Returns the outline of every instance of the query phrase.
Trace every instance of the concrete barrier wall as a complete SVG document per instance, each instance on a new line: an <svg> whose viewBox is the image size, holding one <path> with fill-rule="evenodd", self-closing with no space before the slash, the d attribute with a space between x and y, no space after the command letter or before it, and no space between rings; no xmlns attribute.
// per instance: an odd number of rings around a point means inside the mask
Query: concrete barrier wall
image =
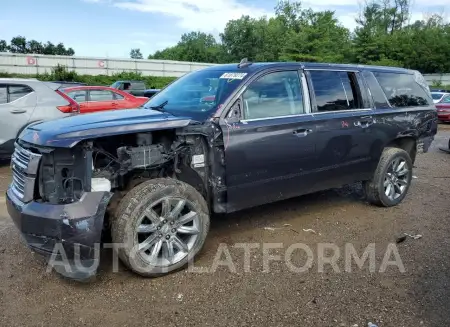
<svg viewBox="0 0 450 327"><path fill-rule="evenodd" d="M178 77L183 75L188 72L214 65L207 63L198 63L177 61L157 60L147 60L117 59L97 57L72 57L62 56L0 53L0 72L4 72L16 74L41 74L49 71L58 64L65 65L71 70L75 70L78 74L95 75L110 75L124 71L139 72L147 76L163 76ZM424 74L425 78L430 85L434 83L439 82L444 85L450 85L450 74Z"/></svg>
<svg viewBox="0 0 450 327"><path fill-rule="evenodd" d="M439 83L443 85L450 85L450 74L424 74L424 76L427 82L431 85Z"/></svg>
<svg viewBox="0 0 450 327"><path fill-rule="evenodd" d="M156 60L146 60L118 59L95 57L75 57L44 55L0 53L0 72L4 72L16 74L42 74L49 71L58 64L64 65L80 74L93 75L110 75L124 71L135 72L140 72L144 75L151 76L163 76L178 77L188 73L214 64L176 61Z"/></svg>

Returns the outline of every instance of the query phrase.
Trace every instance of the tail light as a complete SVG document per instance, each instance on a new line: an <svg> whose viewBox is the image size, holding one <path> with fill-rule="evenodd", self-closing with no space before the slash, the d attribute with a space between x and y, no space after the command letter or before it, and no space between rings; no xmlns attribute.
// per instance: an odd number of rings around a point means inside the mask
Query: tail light
<svg viewBox="0 0 450 327"><path fill-rule="evenodd" d="M80 109L78 103L70 97L64 93L58 90L55 91L70 103L67 105L61 106L57 106L58 110L59 110L64 113L79 113L80 111Z"/></svg>

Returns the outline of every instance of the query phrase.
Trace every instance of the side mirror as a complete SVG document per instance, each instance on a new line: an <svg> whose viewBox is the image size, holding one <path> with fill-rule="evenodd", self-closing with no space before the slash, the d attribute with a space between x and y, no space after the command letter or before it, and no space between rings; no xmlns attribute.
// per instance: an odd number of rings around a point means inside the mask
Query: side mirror
<svg viewBox="0 0 450 327"><path fill-rule="evenodd" d="M241 99L237 99L236 101L231 108L226 118L227 122L232 123L236 123L240 121L242 116L241 103Z"/></svg>

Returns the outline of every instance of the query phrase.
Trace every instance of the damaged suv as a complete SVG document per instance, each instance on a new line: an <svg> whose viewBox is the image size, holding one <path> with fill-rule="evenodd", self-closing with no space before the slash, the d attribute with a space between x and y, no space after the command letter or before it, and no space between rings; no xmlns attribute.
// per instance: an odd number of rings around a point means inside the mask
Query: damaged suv
<svg viewBox="0 0 450 327"><path fill-rule="evenodd" d="M59 272L71 278L82 279L95 275L95 269L84 270L75 264L77 257L84 266L89 267L98 257L95 250L104 235L110 235L120 258L127 267L144 276L157 276L182 268L201 250L209 230L210 216L214 213L227 213L304 194L362 181L369 203L387 207L397 205L405 198L411 183L413 163L419 151L427 151L437 131L437 115L428 86L419 72L400 68L306 63L252 63L245 60L239 64L218 65L188 74L178 79L149 100L144 108L77 116L32 125L22 132L16 143L12 162L13 180L7 192L7 210L29 246L38 252L50 256L57 245L61 245L69 264L58 268ZM64 259L59 251L55 261Z"/></svg>

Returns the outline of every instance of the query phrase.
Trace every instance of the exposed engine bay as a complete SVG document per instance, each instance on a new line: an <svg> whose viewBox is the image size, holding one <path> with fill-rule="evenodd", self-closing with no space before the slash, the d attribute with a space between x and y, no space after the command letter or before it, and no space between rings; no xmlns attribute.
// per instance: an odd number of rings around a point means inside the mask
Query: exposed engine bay
<svg viewBox="0 0 450 327"><path fill-rule="evenodd" d="M208 196L208 165L206 164L208 148L205 138L198 135L178 135L175 130L169 131L161 131L114 136L85 141L70 149L61 148L55 149L43 155L39 178L39 195L41 201L54 204L69 203L78 201L84 192L99 191L125 191L148 179L163 177L171 177L185 181L197 188L203 195Z"/></svg>

